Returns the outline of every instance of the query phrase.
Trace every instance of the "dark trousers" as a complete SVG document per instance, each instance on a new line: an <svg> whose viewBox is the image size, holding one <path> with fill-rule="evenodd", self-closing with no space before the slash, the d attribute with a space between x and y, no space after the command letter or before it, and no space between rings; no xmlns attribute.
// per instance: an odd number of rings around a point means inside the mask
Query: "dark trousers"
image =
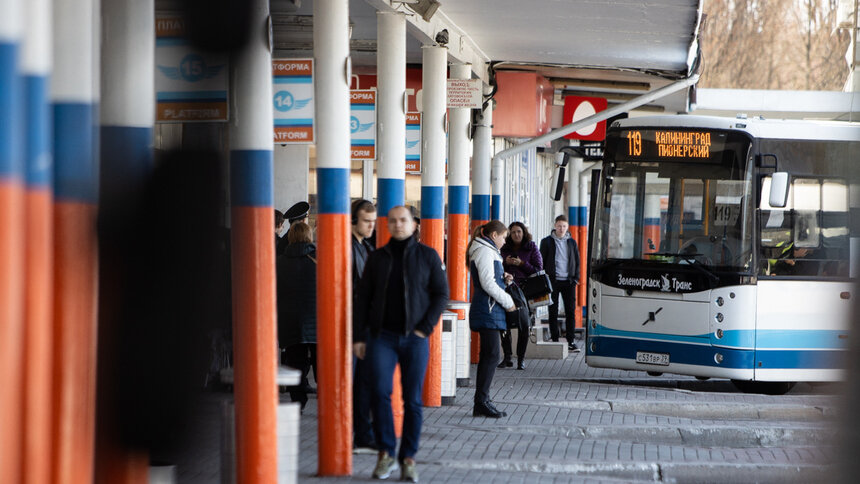
<svg viewBox="0 0 860 484"><path fill-rule="evenodd" d="M496 368L501 360L501 355L499 330L487 329L479 329L480 341L480 346L479 361L477 365L475 403L480 404L490 400L489 395L490 389Z"/></svg>
<svg viewBox="0 0 860 484"><path fill-rule="evenodd" d="M518 330L518 335L516 353L519 360L525 359L524 358L529 338L529 327L521 321ZM501 343L505 361L510 361L512 356L512 337L510 331L501 332Z"/></svg>
<svg viewBox="0 0 860 484"><path fill-rule="evenodd" d="M401 462L405 458L414 458L418 448L422 424L422 391L429 355L429 344L426 338L422 338L412 333L407 336L383 330L377 337L371 337L367 343L366 361L371 371L373 423L378 449L386 452L391 456L395 455L396 442L391 401L391 395L393 387L393 377L396 364L400 363L402 393L404 404L404 414L401 443L398 458Z"/></svg>
<svg viewBox="0 0 860 484"><path fill-rule="evenodd" d="M301 372L301 380L299 386L287 387L292 401L296 402L300 402L303 409L308 399L306 390L309 386L308 375L311 368L314 368L314 376L316 376L316 356L317 344L298 344L286 347L282 359L283 364Z"/></svg>
<svg viewBox="0 0 860 484"><path fill-rule="evenodd" d="M576 284L570 281L553 279L551 282L553 289L551 298L553 302L548 309L548 316L550 329L550 333L552 341L558 341L560 337L558 323L558 309L559 295L563 301L565 308L565 323L566 327L565 336L569 343L573 342L575 331L575 321L574 316L577 309L575 292Z"/></svg>
<svg viewBox="0 0 860 484"><path fill-rule="evenodd" d="M354 447L376 447L376 441L371 423L371 417L372 409L371 405L372 395L370 372L370 368L366 360L354 358L353 387L353 402Z"/></svg>

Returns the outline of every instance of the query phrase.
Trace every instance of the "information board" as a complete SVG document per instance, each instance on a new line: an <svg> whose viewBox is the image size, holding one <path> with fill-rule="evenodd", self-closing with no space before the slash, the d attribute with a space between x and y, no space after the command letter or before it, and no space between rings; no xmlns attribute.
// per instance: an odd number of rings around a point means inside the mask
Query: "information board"
<svg viewBox="0 0 860 484"><path fill-rule="evenodd" d="M159 15L156 19L155 81L156 97L156 122L199 122L226 121L228 117L228 59L226 54L209 52L194 48L186 38L186 22L180 15L166 16Z"/></svg>
<svg viewBox="0 0 860 484"><path fill-rule="evenodd" d="M417 174L421 174L421 113L415 112L410 112L406 114L406 165L405 169L406 173Z"/></svg>
<svg viewBox="0 0 860 484"><path fill-rule="evenodd" d="M351 144L351 159L356 160L373 160L377 157L375 151L376 145L376 90L350 90L350 122Z"/></svg>
<svg viewBox="0 0 860 484"><path fill-rule="evenodd" d="M314 131L314 102L313 59L279 59L273 61L273 98L274 142L280 144L311 144L315 142Z"/></svg>

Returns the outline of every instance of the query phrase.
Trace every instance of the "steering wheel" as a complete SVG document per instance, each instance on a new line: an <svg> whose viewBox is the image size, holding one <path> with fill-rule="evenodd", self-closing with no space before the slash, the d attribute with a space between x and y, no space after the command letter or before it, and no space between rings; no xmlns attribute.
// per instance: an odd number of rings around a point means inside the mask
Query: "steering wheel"
<svg viewBox="0 0 860 484"><path fill-rule="evenodd" d="M697 252L705 258L705 262L712 266L712 261L710 255L714 255L714 245L719 241L723 264L728 264L728 261L732 260L732 250L724 239L715 235L694 237L686 241L679 250L679 254L683 254L690 247L695 246L698 250L693 252ZM709 251L703 251L703 247L708 247Z"/></svg>

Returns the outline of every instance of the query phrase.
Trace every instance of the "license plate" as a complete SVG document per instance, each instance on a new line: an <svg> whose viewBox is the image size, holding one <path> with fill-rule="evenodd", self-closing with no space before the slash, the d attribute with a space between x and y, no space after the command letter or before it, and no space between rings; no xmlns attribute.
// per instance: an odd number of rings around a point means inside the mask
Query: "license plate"
<svg viewBox="0 0 860 484"><path fill-rule="evenodd" d="M636 356L636 362L640 363L666 366L670 364L669 358L669 354L663 353L641 352L637 351Z"/></svg>

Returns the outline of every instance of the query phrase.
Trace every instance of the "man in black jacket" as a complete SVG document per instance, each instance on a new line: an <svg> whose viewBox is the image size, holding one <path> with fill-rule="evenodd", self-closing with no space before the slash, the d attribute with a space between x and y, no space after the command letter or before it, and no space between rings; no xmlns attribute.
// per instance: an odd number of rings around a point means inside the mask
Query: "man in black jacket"
<svg viewBox="0 0 860 484"><path fill-rule="evenodd" d="M429 356L429 346L427 338L432 332L447 304L449 293L447 280L440 258L435 250L416 241L412 236L416 226L408 208L398 205L388 212L388 227L391 237L389 243L369 255L359 287L354 323L354 348L356 356L364 359L370 368L373 394L373 424L379 450L378 462L373 474L374 478L387 479L398 467L402 467L401 479L417 482L414 457L417 452L422 424L422 388ZM400 449L397 460L393 459L396 443L390 395L391 397L394 369L399 362L401 370L402 393L405 409Z"/></svg>
<svg viewBox="0 0 860 484"><path fill-rule="evenodd" d="M371 424L371 380L368 366L364 360L354 358L353 387L353 419L354 437L353 441L354 453L376 453L376 445L375 438ZM352 268L353 290L353 309L357 308L357 298L359 282L363 273L367 259L374 248L368 241L374 230L377 216L375 207L371 201L360 199L353 202L351 209L352 237Z"/></svg>
<svg viewBox="0 0 860 484"><path fill-rule="evenodd" d="M553 302L548 309L548 316L552 341L559 341L558 314L558 303L560 295L564 303L565 309L566 337L570 351L580 352L574 343L575 325L574 313L578 308L576 304L576 287L579 283L580 269L580 256L576 241L571 238L568 232L568 219L563 215L558 215L555 220L554 229L550 235L541 240L539 249L544 263L544 269L549 277L553 288L551 297Z"/></svg>

